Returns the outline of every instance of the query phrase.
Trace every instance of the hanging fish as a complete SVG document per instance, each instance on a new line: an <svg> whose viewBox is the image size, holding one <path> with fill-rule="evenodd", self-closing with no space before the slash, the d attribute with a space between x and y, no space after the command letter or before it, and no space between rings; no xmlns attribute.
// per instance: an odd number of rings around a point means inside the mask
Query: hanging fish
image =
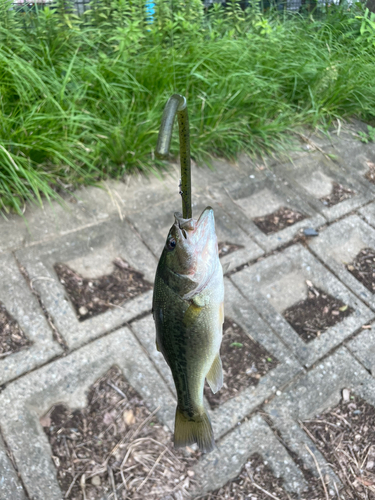
<svg viewBox="0 0 375 500"><path fill-rule="evenodd" d="M156 328L156 348L162 353L172 372L177 394L177 405L175 422L174 441L176 448L196 443L203 452L210 452L215 445L211 423L203 402L203 393L205 378L214 394L223 386L222 364L219 353L222 337L222 326L224 319L224 293L223 270L219 260L217 239L215 231L214 213L212 207L207 207L197 221L192 218L186 219L179 213L174 213L175 221L170 230L156 272L153 299L153 312Z"/></svg>

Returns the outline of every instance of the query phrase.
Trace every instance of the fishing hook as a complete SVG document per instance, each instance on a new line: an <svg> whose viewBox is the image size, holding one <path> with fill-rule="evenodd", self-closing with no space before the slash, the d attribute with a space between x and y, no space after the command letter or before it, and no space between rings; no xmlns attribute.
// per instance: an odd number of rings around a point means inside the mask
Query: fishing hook
<svg viewBox="0 0 375 500"><path fill-rule="evenodd" d="M159 131L157 145L155 153L156 157L160 159L166 159L168 155L171 141L174 119L177 113L179 129L179 141L180 155L181 175L180 192L182 199L182 204L183 218L188 219L192 218L191 190L191 171L190 144L189 123L186 98L178 94L173 94L169 99L166 105L163 112L161 124Z"/></svg>

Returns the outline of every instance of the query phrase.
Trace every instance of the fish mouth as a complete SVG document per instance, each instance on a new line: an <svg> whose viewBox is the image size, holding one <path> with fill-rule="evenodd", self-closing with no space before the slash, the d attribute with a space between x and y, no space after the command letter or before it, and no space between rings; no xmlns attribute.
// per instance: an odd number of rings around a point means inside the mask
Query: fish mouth
<svg viewBox="0 0 375 500"><path fill-rule="evenodd" d="M182 298L187 300L202 290L207 285L217 266L218 260L217 239L215 229L214 210L210 207L206 207L203 211L198 219L184 219L181 213L177 212L174 214L175 218L175 222L171 233L177 242L175 255L176 265L171 270L174 276L179 277L187 278L196 285L186 294Z"/></svg>
<svg viewBox="0 0 375 500"><path fill-rule="evenodd" d="M202 230L210 229L214 229L215 226L214 221L214 212L211 206L207 206L203 211L200 216L198 220L192 218L188 219L184 219L182 214L179 212L174 213L176 227L181 231L185 239L187 239L187 232L195 232L199 229Z"/></svg>
<svg viewBox="0 0 375 500"><path fill-rule="evenodd" d="M174 214L175 218L175 222L174 226L181 246L183 246L192 244L201 246L204 241L208 241L212 238L216 238L215 228L214 211L209 205L203 211L198 219L198 220L192 218L188 219L184 219L181 213L177 212Z"/></svg>

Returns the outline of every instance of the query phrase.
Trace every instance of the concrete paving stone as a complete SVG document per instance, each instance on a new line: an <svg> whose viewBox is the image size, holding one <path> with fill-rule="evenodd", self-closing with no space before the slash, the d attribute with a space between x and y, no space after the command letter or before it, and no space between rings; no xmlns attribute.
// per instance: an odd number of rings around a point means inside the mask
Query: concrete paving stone
<svg viewBox="0 0 375 500"><path fill-rule="evenodd" d="M291 190L287 182L276 177L272 171L266 170L261 172L255 172L247 177L243 177L226 188L227 196L220 194L220 203L225 211L236 221L238 225L258 243L264 250L269 251L287 243L293 238L300 229L308 227L317 227L325 223L325 219L314 211L300 196ZM286 207L303 214L306 218L273 234L265 234L252 222L255 218L273 213L281 207ZM213 196L219 197L218 193L214 191Z"/></svg>
<svg viewBox="0 0 375 500"><path fill-rule="evenodd" d="M366 183L361 180L356 174L354 170L349 170L345 168L345 162L334 161L319 152L315 152L307 157L290 162L275 166L274 168L276 175L286 179L290 184L298 195L304 198L317 212L321 214L329 221L335 220L336 218L341 217L369 202L373 198L373 194ZM334 182L342 185L347 188L354 190L355 194L350 198L330 207L323 204L320 199L330 194ZM336 151L330 148L331 153Z"/></svg>
<svg viewBox="0 0 375 500"><path fill-rule="evenodd" d="M371 373L374 378L375 376L375 323L371 323L369 328L364 329L360 332L350 341L345 345L351 352Z"/></svg>
<svg viewBox="0 0 375 500"><path fill-rule="evenodd" d="M351 118L349 122L343 123L341 122L334 125L326 132L322 130L307 128L303 128L294 133L298 144L293 148L292 145L289 150L277 152L278 163L282 163L305 156L314 152L335 146L336 144L340 146L348 142L359 142L358 130L367 131L367 124ZM270 164L270 159L267 163Z"/></svg>
<svg viewBox="0 0 375 500"><path fill-rule="evenodd" d="M335 273L338 278L362 300L375 309L375 295L371 292L347 270L346 265L352 263L355 258L362 249L367 248L373 248L375 251L375 230L372 228L356 215L351 216L333 224L320 233L319 237L309 240L309 246L314 253Z"/></svg>
<svg viewBox="0 0 375 500"><path fill-rule="evenodd" d="M17 322L27 338L33 343L19 351L0 358L0 385L1 385L44 363L63 352L61 346L53 340L52 331L49 326L35 296L31 292L28 285L19 270L16 262L12 254L6 253L0 255L0 300L4 305L6 309Z"/></svg>
<svg viewBox="0 0 375 500"><path fill-rule="evenodd" d="M143 209L148 205L160 203L170 196L178 193L178 174L173 165L167 166L166 172L158 174L160 176L135 174L127 177L125 182L114 181L110 180L102 183L101 187L85 187L64 195L61 202L53 201L44 204L44 208L28 203L23 218L16 214L10 214L5 218L0 218L0 253L6 251L33 245L39 242L48 240L59 235L68 234L82 228L94 225L108 219L112 216L117 216L122 220L126 214Z"/></svg>
<svg viewBox="0 0 375 500"><path fill-rule="evenodd" d="M13 455L24 485L30 498L34 500L61 500L62 496L56 477L55 465L52 460L50 446L39 420L52 406L58 403L66 403L71 409L82 408L87 405L86 395L93 383L113 366L118 366L131 386L140 394L151 411L160 408L156 415L162 423L172 428L176 403L169 390L129 329L123 328L97 340L67 356L27 375L8 385L0 395L0 424L5 439Z"/></svg>
<svg viewBox="0 0 375 500"><path fill-rule="evenodd" d="M283 340L297 358L306 366L310 366L316 361L342 342L374 317L374 313L369 309L332 274L306 249L299 244L288 248L277 254L269 257L231 276L232 280L263 318ZM308 343L304 342L282 315L285 310L298 302L307 298L308 290L306 280L311 281L314 286L341 300L355 310L352 314L328 329L320 336Z"/></svg>
<svg viewBox="0 0 375 500"><path fill-rule="evenodd" d="M375 381L367 372L344 347L340 347L336 352L327 358L299 380L290 386L286 392L275 398L263 408L271 417L274 425L280 432L283 440L288 448L297 455L314 474L318 475L315 463L307 448L308 447L315 456L321 470L323 477L328 474L331 480L330 484L334 491L333 482L341 483L313 442L301 427L300 422L313 418L324 411L337 405L342 397L342 390L346 388L363 398L371 405L375 405Z"/></svg>
<svg viewBox="0 0 375 500"><path fill-rule="evenodd" d="M130 326L137 338L149 357L153 362L164 380L172 392L175 395L175 388L171 371L162 354L156 348L156 336L155 323L152 314L151 314L139 320L132 322Z"/></svg>
<svg viewBox="0 0 375 500"><path fill-rule="evenodd" d="M121 257L128 262L131 267L143 273L146 279L152 283L156 268L156 260L149 250L145 247L126 221L121 221L116 218L112 218L102 223L68 235L61 236L47 243L43 243L17 251L17 257L26 269L35 289L39 292L43 303L53 320L59 332L65 340L69 348L73 349L121 325L142 313L151 309L151 290L97 316L92 317L82 322L78 320L72 305L63 286L59 281L53 267L57 263L63 263L68 265L74 270L87 278L95 278L113 271L113 260L117 257Z"/></svg>
<svg viewBox="0 0 375 500"><path fill-rule="evenodd" d="M363 182L364 182L375 191L375 186L365 179L364 176L369 169L368 163L375 163L375 144L371 142L367 143L367 144L360 141L358 137L354 137L350 140L341 141L335 144L334 144L332 152L337 156L340 162L345 165L346 169L350 171L351 175L360 176Z"/></svg>
<svg viewBox="0 0 375 500"><path fill-rule="evenodd" d="M257 386L251 386L245 389L237 396L227 401L214 410L210 409L206 401L206 406L210 415L216 440L236 425L242 419L291 380L302 368L294 356L290 354L283 344L267 325L263 322L259 316L228 279L225 279L225 316L230 318L240 325L247 335L262 346L269 352L270 356L278 359L279 363L274 369L261 378ZM170 388L174 394L174 385L170 370L161 353L156 350L155 343L155 328L153 319L151 315L138 321L132 322L131 327L140 342Z"/></svg>
<svg viewBox="0 0 375 500"><path fill-rule="evenodd" d="M369 224L374 227L375 227L375 202L367 205L368 206L363 207L359 210L358 211L361 215L366 221Z"/></svg>
<svg viewBox="0 0 375 500"><path fill-rule="evenodd" d="M344 123L341 121L336 123L326 132L318 129L314 130L306 128L301 130L300 133L299 138L302 145L311 152L316 151L329 149L329 148L338 146L338 148L345 147L345 144L351 143L357 143L364 144L360 142L358 132L360 131L367 132L367 124L358 120L350 118L350 121Z"/></svg>
<svg viewBox="0 0 375 500"><path fill-rule="evenodd" d="M27 500L22 486L19 481L17 474L7 454L4 442L0 435L0 500Z"/></svg>
<svg viewBox="0 0 375 500"><path fill-rule="evenodd" d="M222 184L226 186L244 176L251 174L262 166L272 164L274 160L270 158L265 159L252 159L246 154L240 154L236 160L232 160L217 158L211 158L207 164L197 164L192 162L192 190L193 200L196 193L204 193L208 188ZM181 177L179 164L175 164L175 171L179 179Z"/></svg>
<svg viewBox="0 0 375 500"><path fill-rule="evenodd" d="M193 199L192 209L194 218L198 219L200 215L207 206L211 206L214 210L215 218L215 224L218 243L224 242L238 245L243 247L221 258L222 265L229 265L231 269L239 266L262 255L264 252L228 215L220 206L221 205L208 196L201 194L196 194ZM173 214L177 211L181 212L181 200L180 198L171 203L167 202L154 207L152 211L149 210L129 215L130 220L153 253L159 259L165 243L170 228L174 222Z"/></svg>
<svg viewBox="0 0 375 500"><path fill-rule="evenodd" d="M94 224L108 218L109 214L101 211L97 204L87 204L80 199L82 195L86 197L86 192L93 188L84 188L68 196L65 196L61 204L55 201L45 204L43 209L33 204L26 204L26 211L23 218L16 214L11 214L4 218L0 218L0 232L1 236L0 245L0 252L3 252L32 245L40 241L47 240L59 234L64 234L86 226ZM98 193L98 197L103 196L108 197L107 193L97 188Z"/></svg>
<svg viewBox="0 0 375 500"><path fill-rule="evenodd" d="M285 449L275 436L269 426L258 414L250 419L244 422L223 438L217 445L217 449L203 458L195 468L196 477L198 481L199 493L201 495L224 486L227 482L237 477L247 460L255 453L260 454L277 478L283 478L283 486L286 491L300 495L308 486L302 474Z"/></svg>

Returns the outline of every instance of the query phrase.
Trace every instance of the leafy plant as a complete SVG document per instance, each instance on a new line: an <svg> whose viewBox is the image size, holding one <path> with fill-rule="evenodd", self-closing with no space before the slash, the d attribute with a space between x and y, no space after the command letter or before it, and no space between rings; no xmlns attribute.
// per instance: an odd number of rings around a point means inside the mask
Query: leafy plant
<svg viewBox="0 0 375 500"><path fill-rule="evenodd" d="M360 30L360 35L358 38L359 43L364 40L369 44L375 47L375 13L371 12L366 8L363 16L356 16L355 18L361 21Z"/></svg>
<svg viewBox="0 0 375 500"><path fill-rule="evenodd" d="M120 178L134 170L156 173L163 165L152 158L162 111L167 98L176 91L188 97L192 140L192 155L199 162L213 155L233 157L243 150L253 155L276 154L288 143L288 132L304 125L326 127L335 119L353 115L370 120L375 117L375 65L369 63L375 57L375 47L371 40L373 17L357 5L338 7L316 21L311 17L270 10L265 14L255 2L243 13L234 0L226 7L216 4L206 13L200 0L156 0L154 17L151 21L142 0L93 0L84 15L77 15L69 0L62 0L43 8L11 8L10 1L0 0L0 205L2 209L22 211L26 199L42 204L44 198L57 197L59 191L97 182L108 177ZM172 150L177 151L177 131L173 138Z"/></svg>
<svg viewBox="0 0 375 500"><path fill-rule="evenodd" d="M359 131L358 134L360 138L361 142L366 143L371 142L375 142L375 127L373 127L369 125L367 125L368 132Z"/></svg>

